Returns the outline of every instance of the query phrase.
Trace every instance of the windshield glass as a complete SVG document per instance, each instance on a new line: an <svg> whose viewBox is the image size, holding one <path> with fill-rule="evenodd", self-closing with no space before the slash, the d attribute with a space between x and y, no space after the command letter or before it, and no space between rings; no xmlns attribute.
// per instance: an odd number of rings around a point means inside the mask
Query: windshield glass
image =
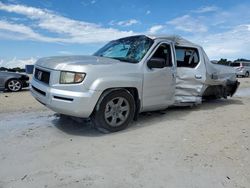
<svg viewBox="0 0 250 188"><path fill-rule="evenodd" d="M94 56L98 56L111 58L120 60L121 61L129 62L133 63L137 63L142 59L149 49L153 43L153 40L145 36L131 36L133 37L128 37L112 41L107 44L95 53L94 52Z"/></svg>

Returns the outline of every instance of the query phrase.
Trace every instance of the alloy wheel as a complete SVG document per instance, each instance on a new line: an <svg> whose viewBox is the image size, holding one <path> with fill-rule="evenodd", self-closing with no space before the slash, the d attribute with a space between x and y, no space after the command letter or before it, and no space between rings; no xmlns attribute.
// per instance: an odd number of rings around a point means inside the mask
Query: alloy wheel
<svg viewBox="0 0 250 188"><path fill-rule="evenodd" d="M20 90L22 86L21 82L18 80L10 80L12 81L8 82L8 88L10 91L14 91L15 92Z"/></svg>
<svg viewBox="0 0 250 188"><path fill-rule="evenodd" d="M107 103L105 109L104 116L106 123L113 127L116 127L121 125L126 121L128 117L130 112L130 108L129 103L125 98L121 97L118 97L114 98Z"/></svg>

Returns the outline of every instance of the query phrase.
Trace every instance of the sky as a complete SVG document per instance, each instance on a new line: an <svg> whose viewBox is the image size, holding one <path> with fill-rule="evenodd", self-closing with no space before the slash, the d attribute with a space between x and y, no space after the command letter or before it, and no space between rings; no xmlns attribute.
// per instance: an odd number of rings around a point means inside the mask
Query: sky
<svg viewBox="0 0 250 188"><path fill-rule="evenodd" d="M226 58L230 60L241 58L245 58L250 59L250 0L244 0L239 1L231 0L195 0L191 1L181 0L170 1L160 0L81 0L0 0L0 66L12 67L19 66L23 67L26 64L32 64L39 58L47 56L70 55L90 55L96 51L106 43L111 40L127 36L140 34L157 35L163 34L172 35L178 35L202 46L211 60Z"/></svg>

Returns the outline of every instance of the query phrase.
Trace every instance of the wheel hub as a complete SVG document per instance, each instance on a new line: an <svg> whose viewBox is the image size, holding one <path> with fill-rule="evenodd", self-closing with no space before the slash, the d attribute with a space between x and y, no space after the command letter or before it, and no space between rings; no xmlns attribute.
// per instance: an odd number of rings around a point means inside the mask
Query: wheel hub
<svg viewBox="0 0 250 188"><path fill-rule="evenodd" d="M104 113L105 119L105 121L111 126L119 126L123 124L127 119L129 114L129 104L127 100L125 98L121 97L117 97L109 101L106 106L105 111L105 115Z"/></svg>
<svg viewBox="0 0 250 188"><path fill-rule="evenodd" d="M16 80L11 80L8 84L8 88L12 91L16 91L20 90L21 86L21 85L20 81Z"/></svg>

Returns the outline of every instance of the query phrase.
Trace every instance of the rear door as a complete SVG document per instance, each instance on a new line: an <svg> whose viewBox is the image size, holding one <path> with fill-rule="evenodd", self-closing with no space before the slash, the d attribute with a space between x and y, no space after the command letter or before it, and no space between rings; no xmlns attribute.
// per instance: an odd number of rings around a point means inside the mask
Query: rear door
<svg viewBox="0 0 250 188"><path fill-rule="evenodd" d="M198 102L196 101L201 99L200 98L202 94L202 90L206 79L206 69L202 53L199 48L182 46L176 46L175 49L176 53L177 67L176 90L176 100L179 102Z"/></svg>
<svg viewBox="0 0 250 188"><path fill-rule="evenodd" d="M165 108L170 105L174 104L175 86L176 72L175 68L173 52L170 44L166 42L165 42L158 44L147 60L148 61L152 58L161 58L165 60L165 64L164 67L160 68L152 68L150 69L147 65L147 61L145 64L144 70L143 93L143 111L150 110L155 110L163 108Z"/></svg>

